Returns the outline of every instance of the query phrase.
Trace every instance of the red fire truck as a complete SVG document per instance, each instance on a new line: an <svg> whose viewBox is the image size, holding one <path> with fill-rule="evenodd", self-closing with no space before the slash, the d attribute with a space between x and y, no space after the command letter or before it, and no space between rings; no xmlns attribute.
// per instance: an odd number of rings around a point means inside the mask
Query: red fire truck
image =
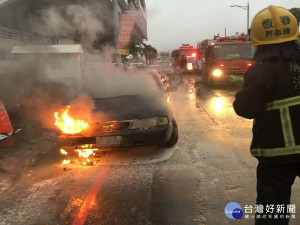
<svg viewBox="0 0 300 225"><path fill-rule="evenodd" d="M239 77L243 77L248 68L254 64L252 60L254 52L254 49L251 42L247 40L247 36L243 35L242 36L222 37L217 36L213 39L208 39L203 41L196 46L203 51L203 60L202 79L203 83L208 85L212 85L216 83L220 83L228 82L231 76L230 75L238 76Z"/></svg>
<svg viewBox="0 0 300 225"><path fill-rule="evenodd" d="M182 44L182 46L178 49L172 51L172 63L174 71L178 74L180 73L184 73L188 72L191 73L195 73L200 72L200 71L202 67L201 53L200 49L195 48L191 45L187 44ZM184 57L185 57L187 61L185 68L181 68L180 65L183 58Z"/></svg>

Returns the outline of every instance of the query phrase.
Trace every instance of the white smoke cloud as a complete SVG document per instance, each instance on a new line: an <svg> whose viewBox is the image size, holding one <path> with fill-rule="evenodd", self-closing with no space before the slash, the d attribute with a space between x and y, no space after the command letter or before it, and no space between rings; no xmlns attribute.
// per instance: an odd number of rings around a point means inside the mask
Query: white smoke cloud
<svg viewBox="0 0 300 225"><path fill-rule="evenodd" d="M86 7L76 5L72 5L68 7L67 6L66 12L68 16L72 19L72 25L78 29L79 33L84 33L87 38L89 38L90 39L86 41L94 41L96 38L98 33L104 32L104 28L103 25L95 15L90 11L89 7L85 6Z"/></svg>
<svg viewBox="0 0 300 225"><path fill-rule="evenodd" d="M125 95L151 95L157 87L153 80L148 76L136 71L130 71L126 73L119 68L115 68L112 64L112 56L116 50L111 46L104 46L101 51L86 51L87 49L92 48L92 44L99 34L106 32L105 27L101 21L101 16L107 16L108 11L99 4L93 5L71 5L67 6L53 7L44 11L44 15L46 26L49 26L58 37L73 37L77 32L81 34L84 40L83 47L84 54L80 55L80 60L77 54L40 54L33 56L22 54L23 60L16 61L18 66L12 70L8 72L9 81L6 81L12 86L17 87L18 96L13 100L7 95L7 101L14 105L21 104L22 110L29 118L41 121L44 126L49 128L53 128L54 120L54 112L59 111L65 104L71 104L73 109L70 111L76 116L76 111L83 115L90 117L94 108L93 102L92 98L102 98ZM82 92L76 95L73 89L62 81L76 75L81 77L83 87ZM105 113L97 112L97 115L102 118L106 117ZM4 92L10 88L6 88L6 90L0 90Z"/></svg>
<svg viewBox="0 0 300 225"><path fill-rule="evenodd" d="M92 11L95 7L94 5L84 5L86 6L78 5L65 5L67 6L53 7L43 11L44 22L54 33L57 37L62 39L68 37L73 37L78 34L82 40L82 44L89 45L87 44L93 45L92 44L97 38L98 34L105 33L105 29L99 17ZM96 4L96 8L100 8Z"/></svg>

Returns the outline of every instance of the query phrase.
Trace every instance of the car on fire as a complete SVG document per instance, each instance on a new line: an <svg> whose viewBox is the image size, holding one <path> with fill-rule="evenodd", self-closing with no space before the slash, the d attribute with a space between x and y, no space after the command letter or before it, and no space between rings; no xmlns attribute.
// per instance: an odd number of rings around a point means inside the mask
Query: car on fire
<svg viewBox="0 0 300 225"><path fill-rule="evenodd" d="M83 146L88 146L93 148L106 149L121 149L131 147L147 147L153 146L172 147L178 142L178 127L171 108L168 103L170 100L171 92L177 90L177 86L166 85L165 81L156 73L149 71L145 74L140 74L140 77L145 76L146 79L144 81L146 85L151 85L152 88L150 92L135 94L114 94L113 96L105 97L93 96L94 108L92 113L98 113L105 114L105 119L82 121L86 126L82 131L74 133L69 133L63 132L61 128L57 137L58 147L65 150L79 149Z"/></svg>

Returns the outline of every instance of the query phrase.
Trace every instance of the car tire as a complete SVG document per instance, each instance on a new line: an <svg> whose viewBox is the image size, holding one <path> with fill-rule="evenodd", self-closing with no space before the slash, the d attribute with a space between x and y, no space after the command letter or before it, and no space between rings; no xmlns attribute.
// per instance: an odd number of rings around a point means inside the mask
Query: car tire
<svg viewBox="0 0 300 225"><path fill-rule="evenodd" d="M173 125L173 131L171 137L167 143L166 142L166 147L171 147L175 145L178 141L178 127L176 122L175 119L172 121Z"/></svg>

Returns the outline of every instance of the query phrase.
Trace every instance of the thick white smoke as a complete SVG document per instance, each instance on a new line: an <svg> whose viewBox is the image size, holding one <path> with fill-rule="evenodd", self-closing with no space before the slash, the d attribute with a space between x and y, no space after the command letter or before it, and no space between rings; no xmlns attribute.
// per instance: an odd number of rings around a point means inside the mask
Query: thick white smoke
<svg viewBox="0 0 300 225"><path fill-rule="evenodd" d="M62 39L67 38L71 42L73 38L77 35L79 35L82 43L87 47L91 47L93 43L97 38L97 36L105 32L104 26L99 17L92 10L96 8L101 9L101 11L108 11L97 4L95 5L68 5L57 7L53 7L49 9L43 11L43 16L44 22L54 33L58 38Z"/></svg>
<svg viewBox="0 0 300 225"><path fill-rule="evenodd" d="M23 54L21 58L14 63L18 66L11 70L7 70L8 76L6 81L10 87L6 87L7 93L12 86L16 87L17 93L17 97L11 98L7 95L7 100L13 106L21 105L22 110L29 118L38 120L42 122L44 126L51 128L54 123L54 112L60 110L65 104L71 104L73 109L72 112L76 117L76 111L80 112L81 115L89 117L94 108L91 98L102 98L125 95L150 95L157 87L153 80L148 76L136 71L130 71L126 73L119 68L115 68L112 64L112 57L114 53L114 48L110 46L103 47L101 52L98 50L90 51L93 47L93 43L99 34L106 32L105 27L101 21L103 16L108 16L108 9L103 7L98 3L94 5L73 5L54 7L43 11L44 23L51 28L57 37L61 38L72 37L76 34L80 34L83 51L79 58L77 54L70 55L64 54L39 54L34 56ZM82 91L76 95L72 87L61 81L77 74L81 76ZM105 118L105 114L98 113L103 118ZM4 88L0 92L5 93Z"/></svg>

